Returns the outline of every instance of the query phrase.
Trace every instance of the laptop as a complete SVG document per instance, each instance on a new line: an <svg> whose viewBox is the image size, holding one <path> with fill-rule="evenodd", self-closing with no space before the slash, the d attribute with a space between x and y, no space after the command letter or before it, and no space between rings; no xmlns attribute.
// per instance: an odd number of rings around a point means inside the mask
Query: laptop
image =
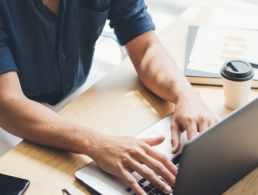
<svg viewBox="0 0 258 195"><path fill-rule="evenodd" d="M182 137L182 141L184 146L180 153L175 155L171 154L171 146L170 139L171 135L170 130L171 115L165 118L152 126L141 133L138 137L151 137L161 135L166 137L165 141L161 144L153 148L168 156L178 167L178 173L176 183L173 187L173 194L176 195L200 194L205 195L216 195L224 192L257 167L258 167L258 102L258 98L245 106L233 112L227 117L215 125L211 127L206 131L187 143L185 132ZM93 194L114 195L130 195L134 193L122 180L103 171L93 162L82 168L75 173L75 177L84 183ZM133 174L139 183L147 193L151 195L156 194L165 194L158 189L135 172Z"/></svg>

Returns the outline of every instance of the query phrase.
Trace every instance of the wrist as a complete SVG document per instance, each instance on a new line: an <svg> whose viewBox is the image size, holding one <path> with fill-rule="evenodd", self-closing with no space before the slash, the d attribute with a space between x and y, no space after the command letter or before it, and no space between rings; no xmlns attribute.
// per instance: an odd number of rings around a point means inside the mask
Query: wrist
<svg viewBox="0 0 258 195"><path fill-rule="evenodd" d="M96 154L98 153L98 150L100 146L101 142L103 142L103 135L100 133L93 130L87 130L87 135L83 140L83 154L87 155L88 156L93 159L95 159Z"/></svg>
<svg viewBox="0 0 258 195"><path fill-rule="evenodd" d="M191 101L192 99L199 98L200 96L198 92L191 87L185 87L183 88L179 91L175 97L176 97L175 99L175 103L176 105L182 103L182 102Z"/></svg>
<svg viewBox="0 0 258 195"><path fill-rule="evenodd" d="M70 139L72 139L73 147L73 151L80 154L84 154L90 157L91 157L92 151L96 141L95 141L97 137L97 133L90 129L81 126L75 125L73 125L69 128L72 129L72 136L70 136Z"/></svg>

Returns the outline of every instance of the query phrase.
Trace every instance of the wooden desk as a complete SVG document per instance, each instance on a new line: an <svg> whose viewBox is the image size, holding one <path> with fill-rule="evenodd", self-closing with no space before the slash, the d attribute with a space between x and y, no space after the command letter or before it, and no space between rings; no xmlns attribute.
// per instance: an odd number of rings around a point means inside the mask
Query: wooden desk
<svg viewBox="0 0 258 195"><path fill-rule="evenodd" d="M115 135L135 135L149 126L153 124L173 111L173 105L165 102L156 97L140 84L136 74L128 60L125 60L122 65L104 78L83 94L60 111L59 114L68 121L93 128L103 132ZM91 160L84 156L66 153L61 151L39 146L24 141L0 159L0 172L29 179L31 184L26 194L61 194L61 189L66 188L73 194L85 194L86 190L74 177L74 171L83 166ZM202 7L196 7L188 10L174 23L160 35L162 40L169 51L174 57L179 64L183 64L187 25L190 24L205 24L209 16L210 10ZM231 111L225 109L223 102L223 94L221 88L209 87L196 87L208 105L217 113L221 116L224 116ZM226 194L258 194L258 168L228 191ZM254 97L257 92L253 90Z"/></svg>

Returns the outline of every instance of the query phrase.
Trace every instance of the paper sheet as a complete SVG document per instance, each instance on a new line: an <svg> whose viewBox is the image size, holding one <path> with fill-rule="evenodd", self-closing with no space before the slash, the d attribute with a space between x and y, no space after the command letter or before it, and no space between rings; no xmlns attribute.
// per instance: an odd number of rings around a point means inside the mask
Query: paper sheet
<svg viewBox="0 0 258 195"><path fill-rule="evenodd" d="M209 23L207 24L211 25L228 27L239 28L254 29L258 29L258 12L250 12L241 10L231 10L223 8L214 8L210 16Z"/></svg>
<svg viewBox="0 0 258 195"><path fill-rule="evenodd" d="M218 73L222 65L228 60L236 59L240 59L248 61L252 63L258 64L258 31L254 30L245 30L229 28L225 28L206 26L200 26L194 45L189 61L188 69L203 71L213 73Z"/></svg>

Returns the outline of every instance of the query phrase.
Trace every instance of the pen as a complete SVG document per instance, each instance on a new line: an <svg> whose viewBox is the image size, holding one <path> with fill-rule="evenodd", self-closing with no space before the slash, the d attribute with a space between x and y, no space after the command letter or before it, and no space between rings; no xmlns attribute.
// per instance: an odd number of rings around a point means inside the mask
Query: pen
<svg viewBox="0 0 258 195"><path fill-rule="evenodd" d="M71 193L66 189L62 189L63 195L71 195Z"/></svg>

